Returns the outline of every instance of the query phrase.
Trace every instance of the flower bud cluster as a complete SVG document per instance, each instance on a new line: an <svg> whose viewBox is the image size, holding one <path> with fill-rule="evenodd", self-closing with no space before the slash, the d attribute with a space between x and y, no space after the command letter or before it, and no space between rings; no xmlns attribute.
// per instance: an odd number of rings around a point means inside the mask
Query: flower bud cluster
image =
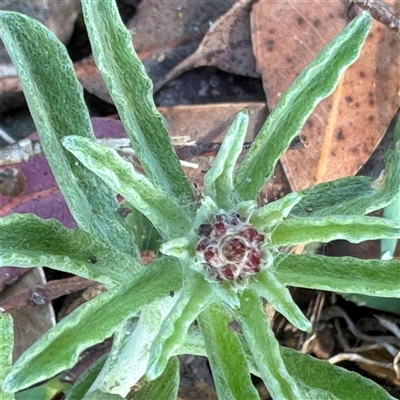
<svg viewBox="0 0 400 400"><path fill-rule="evenodd" d="M220 281L225 280L241 280L247 276L252 275L260 271L261 257L261 249L265 240L264 235L260 234L256 229L244 221L237 213L230 215L216 215L214 221L210 224L202 224L198 229L198 234L200 239L196 246L196 252L204 261L205 266L208 270L211 276Z"/></svg>

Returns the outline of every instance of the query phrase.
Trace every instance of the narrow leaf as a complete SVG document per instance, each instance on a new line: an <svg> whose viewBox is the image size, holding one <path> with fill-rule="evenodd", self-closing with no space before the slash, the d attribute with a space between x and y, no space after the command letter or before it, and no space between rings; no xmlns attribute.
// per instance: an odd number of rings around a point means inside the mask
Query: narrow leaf
<svg viewBox="0 0 400 400"><path fill-rule="evenodd" d="M399 189L397 194L391 203L386 206L384 210L384 218L394 221L400 224L400 167L398 170L398 185ZM386 259L393 259L398 240L394 239L383 239L381 242L381 258ZM397 121L395 126L394 135L394 145L400 155L400 117L398 114Z"/></svg>
<svg viewBox="0 0 400 400"><path fill-rule="evenodd" d="M157 299L167 296L171 290L178 291L181 286L181 265L174 259L162 258L155 261L140 274L136 276L134 281L122 287L114 288L84 304L65 318L47 333L25 352L15 364L12 371L7 377L4 384L4 388L9 391L17 391L49 378L60 372L73 366L78 359L80 353L87 348L102 341L111 335L118 325L124 320L133 316L145 305Z"/></svg>
<svg viewBox="0 0 400 400"><path fill-rule="evenodd" d="M363 215L383 208L392 202L400 193L400 150L390 150L385 156L385 173L375 181L368 177L362 176L350 177L330 182L322 183L304 191L300 192L303 198L292 210L292 214L301 217L318 217L334 215Z"/></svg>
<svg viewBox="0 0 400 400"><path fill-rule="evenodd" d="M68 152L61 146L60 139L71 134L94 139L89 114L83 98L83 90L74 73L73 65L64 46L58 40L53 33L37 21L21 14L10 12L0 11L1 30L0 34L19 76L29 108L39 134L41 145L56 179L57 183L78 226L90 233L97 235L107 242L115 245L120 249L139 258L139 252L134 244L134 238L118 211L119 205L112 190L99 178L85 168Z"/></svg>
<svg viewBox="0 0 400 400"><path fill-rule="evenodd" d="M261 377L273 399L297 400L302 398L301 391L294 379L290 375L286 369L280 353L279 345L270 326L261 302L256 292L252 290L246 289L239 296L241 305L238 311L235 315L240 323L244 336L256 363Z"/></svg>
<svg viewBox="0 0 400 400"><path fill-rule="evenodd" d="M189 327L200 313L209 305L212 300L212 294L210 286L201 274L198 274L193 271L187 276L181 293L176 303L169 314L164 320L157 335L152 344L147 372L148 378L152 380L158 378L163 372L169 360L176 352L186 335Z"/></svg>
<svg viewBox="0 0 400 400"><path fill-rule="evenodd" d="M204 177L204 186L205 194L213 198L218 206L223 209L229 210L237 203L233 185L233 176L234 168L238 158L242 151L245 137L249 122L248 110L244 110L239 113L234 120L231 125L223 140L219 151L213 165Z"/></svg>
<svg viewBox="0 0 400 400"><path fill-rule="evenodd" d="M310 356L288 348L281 347L282 356L286 366L290 374L300 379L307 385L312 388L316 388L324 390L332 394L336 399L343 400L395 400L383 388L371 380L364 377L356 373L348 371L343 368L333 365L326 361L319 360Z"/></svg>
<svg viewBox="0 0 400 400"><path fill-rule="evenodd" d="M312 326L309 320L305 316L293 300L288 289L280 282L276 278L270 269L264 268L261 272L250 278L249 285L252 288L262 297L266 300L291 323L298 328L304 331L310 331Z"/></svg>
<svg viewBox="0 0 400 400"><path fill-rule="evenodd" d="M181 199L186 202L193 197L192 190L172 146L163 118L156 108L152 96L153 85L137 55L132 44L132 35L125 27L120 17L115 1L82 0L82 8L94 58L101 74L113 100L136 153L144 169L154 184L163 189L169 194Z"/></svg>
<svg viewBox="0 0 400 400"><path fill-rule="evenodd" d="M275 201L255 210L254 211L251 216L250 221L256 228L261 229L267 232L271 232L288 216L291 211L300 201L302 197L299 193L294 192L287 195L280 199Z"/></svg>
<svg viewBox="0 0 400 400"><path fill-rule="evenodd" d="M143 270L143 265L134 258L112 246L95 236L78 229L67 229L59 221L51 219L45 220L31 214L13 214L8 217L0 219L0 251L0 265L22 267L26 268L47 266L47 267L77 275L109 285L114 285L118 283L124 283Z"/></svg>
<svg viewBox="0 0 400 400"><path fill-rule="evenodd" d="M52 400L58 395L62 394L67 391L71 386L71 384L62 380L60 376L58 376L44 383L29 389L19 392L15 394L15 400L31 400L35 399L46 400Z"/></svg>
<svg viewBox="0 0 400 400"><path fill-rule="evenodd" d="M190 354L202 356L207 357L205 346L203 335L202 335L197 326L191 326L189 329L187 334L183 342L182 342L177 350L175 355Z"/></svg>
<svg viewBox="0 0 400 400"><path fill-rule="evenodd" d="M129 393L132 387L138 384L138 382L145 374L150 355L151 344L158 333L162 323L169 313L174 305L176 300L169 295L168 296L145 306L141 310L139 320L130 320L125 322L115 331L113 339L113 345L106 363L101 372L92 386L90 392L98 390L117 394L124 397Z"/></svg>
<svg viewBox="0 0 400 400"><path fill-rule="evenodd" d="M207 356L210 363L217 392L219 399L228 400L244 399L255 400L260 398L250 378L250 374L241 344L234 331L230 329L229 324L233 321L222 305L213 304L198 317L198 323L206 345Z"/></svg>
<svg viewBox="0 0 400 400"><path fill-rule="evenodd" d="M340 34L335 37L303 71L282 97L279 103L269 116L238 170L235 179L235 187L243 200L255 199L265 182L270 177L279 158L289 146L293 139L301 130L305 122L320 101L333 93L340 79L346 70L358 57L371 25L371 17L368 12L363 12L348 25Z"/></svg>
<svg viewBox="0 0 400 400"><path fill-rule="evenodd" d="M275 265L275 274L280 281L285 284L291 286L345 293L357 293L380 297L400 297L400 262L397 260L386 261L378 260L364 260L351 257L329 257L318 255L282 255L276 258Z"/></svg>
<svg viewBox="0 0 400 400"><path fill-rule="evenodd" d="M3 400L14 400L14 395L3 390L3 382L8 373L11 371L12 365L12 358L14 338L13 327L13 321L12 316L8 314L0 313L0 331L1 335L0 348L0 398Z"/></svg>
<svg viewBox="0 0 400 400"><path fill-rule="evenodd" d="M285 347L280 347L280 351L284 362L287 369L292 376L296 376L297 381L300 383L306 395L300 399L321 400L395 400L380 385L358 374L316 358ZM255 360L242 335L238 335L242 343L250 367L251 373L257 376L260 376Z"/></svg>
<svg viewBox="0 0 400 400"><path fill-rule="evenodd" d="M73 386L68 392L65 400L82 400L92 384L100 372L106 360L108 355L105 354L90 366L77 380Z"/></svg>
<svg viewBox="0 0 400 400"><path fill-rule="evenodd" d="M132 164L122 159L114 149L104 147L89 139L74 136L70 136L63 139L63 145L70 151L89 169L95 173L108 185L114 190L121 195L139 211L150 220L155 227L168 238L173 238L181 236L189 230L190 224L187 216L181 207L167 193L153 185L146 177L139 173L134 169Z"/></svg>
<svg viewBox="0 0 400 400"><path fill-rule="evenodd" d="M137 392L130 394L125 398L128 400L176 400L178 392L180 379L179 370L179 362L176 357L172 357L169 361L162 375L158 379L151 381L146 384Z"/></svg>
<svg viewBox="0 0 400 400"><path fill-rule="evenodd" d="M288 246L301 243L304 244L315 242L327 242L340 239L349 241L353 243L358 243L366 240L370 240L382 238L396 238L400 237L400 225L382 218L363 216L332 216L328 217L291 218L285 221L272 233L270 246Z"/></svg>

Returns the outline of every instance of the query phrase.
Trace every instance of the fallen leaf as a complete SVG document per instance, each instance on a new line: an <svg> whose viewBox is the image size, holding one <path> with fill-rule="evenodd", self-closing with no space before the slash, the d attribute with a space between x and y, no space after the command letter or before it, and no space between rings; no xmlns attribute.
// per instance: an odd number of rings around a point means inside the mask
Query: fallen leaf
<svg viewBox="0 0 400 400"><path fill-rule="evenodd" d="M53 300L58 298L84 289L95 284L95 282L74 275L74 277L57 280L53 280L37 286L26 288L6 297L6 298L0 301L0 308L6 312L7 312L29 306L39 306L50 303Z"/></svg>
<svg viewBox="0 0 400 400"><path fill-rule="evenodd" d="M166 0L148 0L140 4L136 16L126 25L133 34L133 41L136 51L140 53L147 72L157 88L160 88L159 81L163 80L170 70L196 50L201 40L211 25L234 4L236 0L226 0L217 2L210 0L187 0L180 2L173 2Z"/></svg>
<svg viewBox="0 0 400 400"><path fill-rule="evenodd" d="M175 137L184 135L188 135L191 141L195 142L194 146L177 147L176 150L179 157L184 160L198 165L198 168L184 168L187 175L195 185L198 191L203 190L203 180L205 172L210 168L214 160L224 136L235 116L243 109L248 108L250 112L250 122L246 137L245 142L249 143L253 141L256 134L261 127L267 115L267 110L264 103L229 103L225 104L196 105L168 107L160 107L159 109L166 119L167 127L171 137Z"/></svg>
<svg viewBox="0 0 400 400"><path fill-rule="evenodd" d="M55 318L53 308L51 304L44 304L39 306L28 306L21 309L11 310L10 313L12 315L14 323L14 338L13 361L15 362L23 352L36 342L42 335L55 325ZM42 268L35 268L28 271L15 282L0 294L0 301L3 301L6 297L11 296L28 288L46 284L45 276Z"/></svg>
<svg viewBox="0 0 400 400"><path fill-rule="evenodd" d="M43 153L35 156L27 162L23 162L7 166L1 169L0 173L12 169L18 178L18 190L16 195L7 195L4 191L0 197L0 216L3 217L13 213L33 213L45 219L54 218L60 221L68 228L75 228L76 224L71 215L63 197L57 186L49 165ZM93 118L92 122L94 130L98 138L126 138L126 134L121 122L110 118ZM37 134L33 134L28 138L33 141L38 140Z"/></svg>
<svg viewBox="0 0 400 400"><path fill-rule="evenodd" d="M301 190L318 183L356 174L380 142L400 104L400 77L399 51L400 37L381 23L374 21L360 57L346 72L335 93L330 97L321 102L307 121L300 135L305 146L295 150L288 150L281 159L283 167L293 190ZM313 1L306 2L296 1L275 1L261 1L254 5L251 15L253 45L258 70L262 76L269 108L273 110L281 96L297 76L331 39L349 23L346 15L347 7L339 0L327 2ZM393 0L388 1L400 11L400 3L395 4Z"/></svg>
<svg viewBox="0 0 400 400"><path fill-rule="evenodd" d="M260 74L256 72L255 63L251 42L250 23L250 12L253 0L241 0L234 4L232 8L218 19L209 29L196 51L180 63L167 74L163 80L159 80L155 86L155 91L185 72L191 69L204 66L214 66L226 72L249 77L259 78Z"/></svg>

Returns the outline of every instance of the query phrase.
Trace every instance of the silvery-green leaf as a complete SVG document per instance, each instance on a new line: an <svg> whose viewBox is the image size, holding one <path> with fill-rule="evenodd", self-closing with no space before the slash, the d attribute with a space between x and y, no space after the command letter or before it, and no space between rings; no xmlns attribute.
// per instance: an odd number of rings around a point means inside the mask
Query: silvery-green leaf
<svg viewBox="0 0 400 400"><path fill-rule="evenodd" d="M84 304L67 316L43 336L20 357L7 377L4 383L4 389L10 391L19 391L36 383L52 377L58 373L73 366L76 362L81 352L111 336L115 329L125 320L133 316L144 306L155 300L168 296L171 290L178 291L182 284L182 270L179 260L165 257L156 260L144 269L142 273L136 275L132 281L123 286L115 287Z"/></svg>
<svg viewBox="0 0 400 400"><path fill-rule="evenodd" d="M280 282L277 279L273 273L269 268L264 268L261 272L249 278L249 286L255 290L258 294L260 296L267 300L272 306L275 309L283 315L288 321L301 330L306 331L310 331L312 326L309 320L304 315L292 298L288 289Z"/></svg>
<svg viewBox="0 0 400 400"><path fill-rule="evenodd" d="M84 18L96 64L102 76L117 109L120 117L142 166L153 183L171 195L185 202L190 201L193 197L193 192L171 144L171 140L167 130L162 115L157 111L153 99L153 85L134 49L132 43L132 36L121 20L117 6L114 0L103 1L91 0L82 0L82 6Z"/></svg>
<svg viewBox="0 0 400 400"><path fill-rule="evenodd" d="M260 208L254 210L251 216L250 221L256 228L262 230L266 232L271 232L286 218L287 218L292 209L299 203L302 197L299 193L293 192L276 201L267 204Z"/></svg>
<svg viewBox="0 0 400 400"><path fill-rule="evenodd" d="M76 381L72 388L68 392L66 396L65 400L80 400L84 398L84 396L87 392L100 372L106 360L108 355L105 354L92 364Z"/></svg>
<svg viewBox="0 0 400 400"><path fill-rule="evenodd" d="M292 210L291 214L301 217L320 217L334 215L361 215L370 213L383 208L392 202L400 192L400 149L388 151L385 156L385 173L374 182L371 177L361 176L349 177L330 182L322 183L311 188L300 192L302 199Z"/></svg>
<svg viewBox="0 0 400 400"><path fill-rule="evenodd" d="M212 166L204 177L204 190L206 195L214 199L217 205L222 209L229 210L237 203L237 196L234 192L233 177L234 168L238 158L242 151L245 137L249 121L248 111L244 110L239 113L234 120L231 125L223 140L219 151Z"/></svg>
<svg viewBox="0 0 400 400"><path fill-rule="evenodd" d="M244 336L258 369L259 373L273 399L297 400L302 398L302 391L294 378L288 372L282 359L278 343L270 326L261 301L258 295L254 290L246 289L242 293L238 293L241 305L235 316L239 323Z"/></svg>
<svg viewBox="0 0 400 400"><path fill-rule="evenodd" d="M304 244L315 242L327 242L340 239L349 241L353 243L358 243L366 240L370 240L382 238L400 238L400 224L382 218L363 216L330 216L328 217L318 217L300 218L296 217L290 218L280 224L272 233L270 245L275 247L284 246L288 246L301 243Z"/></svg>
<svg viewBox="0 0 400 400"><path fill-rule="evenodd" d="M102 240L98 237L78 229L67 229L59 221L52 219L44 220L32 214L13 214L0 220L0 251L0 265L30 268L44 266L70 273L113 286L117 283L124 283L143 270L143 266L139 261Z"/></svg>
<svg viewBox="0 0 400 400"><path fill-rule="evenodd" d="M73 216L79 227L88 232L94 234L123 251L140 259L134 236L118 212L119 205L114 192L100 179L95 174L88 170L63 148L60 141L64 136L75 135L94 140L90 117L83 98L83 90L75 75L73 65L64 46L51 31L37 21L24 15L13 12L0 11L1 28L0 35L16 68L29 108L40 138L40 143L60 189Z"/></svg>
<svg viewBox="0 0 400 400"><path fill-rule="evenodd" d="M127 321L123 324L119 326L114 335L113 345L106 362L100 373L88 392L95 392L99 390L103 392L117 394L125 398L130 391L132 387L138 383L145 373L149 359L151 346L163 322L176 302L176 300L168 294L165 298L144 306L140 313L140 317L138 321Z"/></svg>
<svg viewBox="0 0 400 400"><path fill-rule="evenodd" d="M301 130L306 120L321 100L332 94L347 68L358 58L363 44L368 34L371 25L372 19L368 12L363 12L346 26L314 59L300 74L282 97L264 124L246 155L244 161L237 170L234 182L237 191L243 200L250 200L254 199L272 173L279 158L286 150L294 138Z"/></svg>
<svg viewBox="0 0 400 400"><path fill-rule="evenodd" d="M167 364L170 357L174 355L187 334L188 329L202 311L214 300L210 286L203 275L191 271L187 273L181 293L177 295L178 297L176 303L164 320L157 335L152 343L149 363L147 369L147 377L152 380L157 378L163 371Z"/></svg>
<svg viewBox="0 0 400 400"><path fill-rule="evenodd" d="M63 145L80 161L90 170L96 174L116 192L120 194L139 211L150 220L157 229L168 238L175 238L184 235L191 227L188 217L181 206L174 199L161 189L153 185L150 180L143 175L135 171L132 164L122 159L118 154L115 149L105 147L89 139L74 136L70 136L63 139Z"/></svg>
<svg viewBox="0 0 400 400"><path fill-rule="evenodd" d="M394 221L400 224L400 167L398 170L398 181L399 191L391 203L386 206L384 210L384 218ZM397 245L398 239L382 239L381 244L381 259L392 259ZM394 145L397 149L397 153L400 153L400 118L398 115L397 120L395 127L394 136Z"/></svg>
<svg viewBox="0 0 400 400"><path fill-rule="evenodd" d="M330 257L319 255L283 255L275 258L274 272L278 279L280 281L286 285L291 286L345 293L356 293L380 297L400 297L400 261L396 260L387 261L377 260L366 260L349 257Z"/></svg>
<svg viewBox="0 0 400 400"><path fill-rule="evenodd" d="M138 391L128 395L125 399L129 400L176 400L178 392L180 379L179 368L179 362L176 357L172 357L169 361L162 375L155 380L151 381L146 384Z"/></svg>
<svg viewBox="0 0 400 400"><path fill-rule="evenodd" d="M1 335L0 348L0 385L2 386L4 380L7 375L11 370L12 364L12 356L14 340L13 325L13 321L12 316L8 314L0 313L0 331ZM14 395L10 392L6 392L0 386L0 392L0 396L2 400L14 400Z"/></svg>
<svg viewBox="0 0 400 400"><path fill-rule="evenodd" d="M204 340L208 358L210 363L217 392L219 399L236 400L236 399L257 400L259 396L250 378L250 372L248 368L244 353L239 340L234 332L229 325L233 320L222 305L215 303L207 308L198 318L198 323Z"/></svg>

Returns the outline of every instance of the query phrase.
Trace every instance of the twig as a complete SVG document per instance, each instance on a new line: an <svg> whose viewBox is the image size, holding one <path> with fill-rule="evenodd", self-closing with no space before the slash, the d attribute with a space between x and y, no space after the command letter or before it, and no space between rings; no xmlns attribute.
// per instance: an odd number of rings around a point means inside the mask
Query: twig
<svg viewBox="0 0 400 400"><path fill-rule="evenodd" d="M335 364L344 361L350 361L363 363L377 366L391 370L393 370L394 369L392 363L388 363L378 362L367 358L355 353L340 353L328 359L328 363Z"/></svg>
<svg viewBox="0 0 400 400"><path fill-rule="evenodd" d="M4 140L6 143L10 144L14 144L15 142L15 140L6 132L2 129L0 127L0 138Z"/></svg>

